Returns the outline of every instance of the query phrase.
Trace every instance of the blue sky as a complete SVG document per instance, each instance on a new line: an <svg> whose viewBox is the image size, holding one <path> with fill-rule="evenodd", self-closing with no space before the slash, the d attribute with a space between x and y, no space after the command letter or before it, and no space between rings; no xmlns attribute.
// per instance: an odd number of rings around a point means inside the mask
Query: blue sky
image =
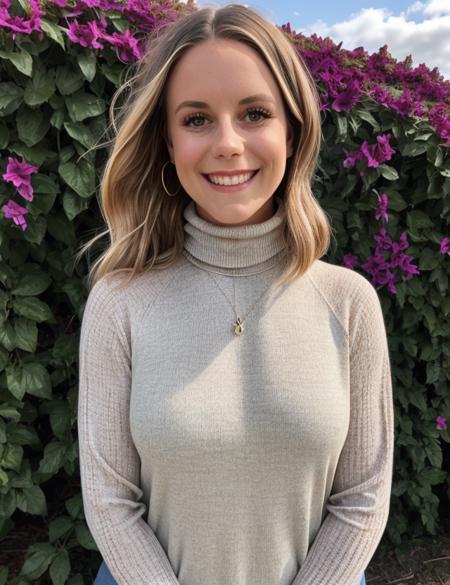
<svg viewBox="0 0 450 585"><path fill-rule="evenodd" d="M352 13L357 13L363 8L386 8L399 14L402 10L406 10L412 2L404 0L370 0L366 3L354 0L343 0L340 2L329 2L326 4L322 2L306 1L301 2L295 1L258 0L251 3L245 3L251 8L255 8L271 17L271 21L280 25L291 21L291 26L296 30L303 26L311 25L318 20L323 20L329 24L340 21L349 19Z"/></svg>
<svg viewBox="0 0 450 585"><path fill-rule="evenodd" d="M350 50L362 46L370 55L386 44L393 57L401 61L411 53L414 67L424 62L430 69L437 67L445 79L450 79L450 0L367 0L363 1L349 0L328 3L297 0L255 0L251 2L242 2L276 24L280 25L290 22L292 30L308 35L314 33L322 37L330 37L337 43L342 42L342 47ZM198 7L209 6L219 7L229 2L223 0L197 0Z"/></svg>

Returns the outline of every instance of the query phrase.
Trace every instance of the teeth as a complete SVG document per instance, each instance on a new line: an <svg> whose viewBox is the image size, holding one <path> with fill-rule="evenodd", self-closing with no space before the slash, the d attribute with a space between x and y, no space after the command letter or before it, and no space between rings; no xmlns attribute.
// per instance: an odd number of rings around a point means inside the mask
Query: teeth
<svg viewBox="0 0 450 585"><path fill-rule="evenodd" d="M254 173L246 173L246 174L231 176L220 176L208 175L209 180L215 184L224 185L235 185L240 184L247 181L252 177Z"/></svg>

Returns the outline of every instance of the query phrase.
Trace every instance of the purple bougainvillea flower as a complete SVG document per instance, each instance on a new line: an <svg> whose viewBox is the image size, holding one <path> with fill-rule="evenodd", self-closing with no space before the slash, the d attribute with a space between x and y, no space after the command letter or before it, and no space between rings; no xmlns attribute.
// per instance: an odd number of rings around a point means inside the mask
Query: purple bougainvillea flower
<svg viewBox="0 0 450 585"><path fill-rule="evenodd" d="M13 31L12 36L13 41L15 40L17 33L20 33L29 35L34 31L38 31L41 41L45 35L42 29L42 22L40 17L46 13L39 7L39 0L28 0L31 7L31 14L29 19L18 16L14 16L10 15L8 9L12 3L8 0L3 0L0 4L0 26L9 29Z"/></svg>
<svg viewBox="0 0 450 585"><path fill-rule="evenodd" d="M450 254L449 249L449 244L450 240L449 237L446 237L442 239L440 243L440 253L443 254Z"/></svg>
<svg viewBox="0 0 450 585"><path fill-rule="evenodd" d="M348 268L353 269L353 268L357 262L358 259L357 256L351 254L347 254L343 256L343 260L344 266Z"/></svg>
<svg viewBox="0 0 450 585"><path fill-rule="evenodd" d="M377 210L375 213L375 219L379 220L380 218L387 223L388 221L388 215L387 211L388 203L388 198L387 194L383 193L384 194L377 194L379 205Z"/></svg>
<svg viewBox="0 0 450 585"><path fill-rule="evenodd" d="M378 166L386 161L390 160L395 152L389 144L390 134L376 136L377 143L372 145L368 145L367 141L364 141L361 150L367 160L368 167L377 168Z"/></svg>
<svg viewBox="0 0 450 585"><path fill-rule="evenodd" d="M103 44L97 40L101 35L101 31L98 26L96 21L91 21L86 24L80 24L76 21L70 23L68 29L65 29L70 40L75 43L79 44L84 47L103 49Z"/></svg>
<svg viewBox="0 0 450 585"><path fill-rule="evenodd" d="M6 204L1 207L3 214L6 219L12 219L16 225L18 225L24 232L27 228L27 225L24 216L29 210L26 208L21 206L14 201L10 199Z"/></svg>
<svg viewBox="0 0 450 585"><path fill-rule="evenodd" d="M362 156L362 155L361 151L358 151L352 154L348 152L344 147L343 150L346 156L346 158L343 163L343 167L350 168L354 167L357 161L361 160Z"/></svg>
<svg viewBox="0 0 450 585"><path fill-rule="evenodd" d="M447 422L445 417L443 416L439 416L436 418L437 428L440 430L446 430L447 428Z"/></svg>
<svg viewBox="0 0 450 585"><path fill-rule="evenodd" d="M33 190L30 179L31 174L38 172L38 168L24 161L20 161L9 156L6 171L3 175L4 180L11 183L16 187L19 194L29 201L33 201Z"/></svg>

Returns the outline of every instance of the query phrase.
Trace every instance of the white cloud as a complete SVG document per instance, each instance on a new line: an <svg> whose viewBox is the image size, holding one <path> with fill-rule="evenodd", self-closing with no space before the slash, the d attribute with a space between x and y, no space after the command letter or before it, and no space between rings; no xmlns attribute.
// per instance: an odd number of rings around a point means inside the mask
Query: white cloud
<svg viewBox="0 0 450 585"><path fill-rule="evenodd" d="M430 69L437 67L444 78L450 79L450 0L431 0L425 3L417 1L398 16L385 9L365 8L361 9L359 13L353 14L348 20L329 25L321 19L306 27L297 29L293 21L293 26L297 31L307 35L314 33L322 37L329 36L337 43L342 42L342 47L351 50L361 45L368 53L377 52L379 48L386 44L390 53L398 60L402 60L410 54L413 60L413 68L424 62ZM415 21L409 18L414 13Z"/></svg>

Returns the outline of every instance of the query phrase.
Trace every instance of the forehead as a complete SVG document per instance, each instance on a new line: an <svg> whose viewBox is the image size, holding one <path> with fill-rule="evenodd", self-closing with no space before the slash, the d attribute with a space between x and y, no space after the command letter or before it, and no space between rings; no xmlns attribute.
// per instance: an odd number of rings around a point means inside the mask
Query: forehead
<svg viewBox="0 0 450 585"><path fill-rule="evenodd" d="M229 100L237 101L249 95L260 93L266 93L273 97L275 101L281 101L281 93L270 69L254 49L243 43L234 40L224 39L211 39L191 48L185 53L174 67L168 80L167 91L168 108L173 111L182 99L201 99L208 102L212 107L220 102Z"/></svg>

